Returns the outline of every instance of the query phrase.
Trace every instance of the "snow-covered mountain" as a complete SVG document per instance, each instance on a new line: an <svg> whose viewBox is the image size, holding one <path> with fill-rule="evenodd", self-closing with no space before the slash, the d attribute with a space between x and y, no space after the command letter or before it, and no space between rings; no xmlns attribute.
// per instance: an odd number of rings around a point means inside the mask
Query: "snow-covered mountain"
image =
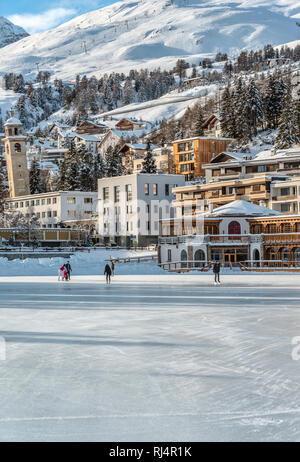
<svg viewBox="0 0 300 462"><path fill-rule="evenodd" d="M18 41L29 35L24 29L20 27L15 25L10 21L6 18L0 16L0 48L1 48Z"/></svg>
<svg viewBox="0 0 300 462"><path fill-rule="evenodd" d="M132 68L160 66L164 68L172 66L177 59L182 57L191 62L197 62L200 56L221 51L235 55L240 49L261 47L269 42L275 45L292 41L300 37L300 30L296 25L296 17L300 16L300 3L294 0L124 0L110 6L82 15L52 30L30 36L13 45L8 46L0 50L0 74L10 71L28 74L36 71L38 65L40 69L49 70L58 78L73 78L78 73L98 76L104 72L119 71L127 71Z"/></svg>

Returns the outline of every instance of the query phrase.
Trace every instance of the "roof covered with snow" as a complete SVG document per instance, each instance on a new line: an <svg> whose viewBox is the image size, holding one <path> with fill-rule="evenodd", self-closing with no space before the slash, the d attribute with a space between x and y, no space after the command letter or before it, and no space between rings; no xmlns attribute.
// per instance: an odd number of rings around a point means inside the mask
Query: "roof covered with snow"
<svg viewBox="0 0 300 462"><path fill-rule="evenodd" d="M257 217L266 216L270 216L281 215L279 211L272 210L263 206L259 206L250 202L242 200L237 200L232 202L231 202L220 207L214 210L212 213L213 216L259 216Z"/></svg>
<svg viewBox="0 0 300 462"><path fill-rule="evenodd" d="M11 117L6 121L5 126L10 125L22 125L21 121L15 117Z"/></svg>

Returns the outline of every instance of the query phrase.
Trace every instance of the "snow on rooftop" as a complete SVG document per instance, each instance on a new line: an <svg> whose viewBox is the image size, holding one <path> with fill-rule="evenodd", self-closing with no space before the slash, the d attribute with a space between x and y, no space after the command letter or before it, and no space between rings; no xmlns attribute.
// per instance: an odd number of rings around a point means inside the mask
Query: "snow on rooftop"
<svg viewBox="0 0 300 462"><path fill-rule="evenodd" d="M280 212L267 208L263 206L259 206L250 202L242 200L237 200L224 205L213 210L212 215L215 216L263 216L282 215Z"/></svg>
<svg viewBox="0 0 300 462"><path fill-rule="evenodd" d="M6 121L5 126L10 125L22 125L21 121L15 117L11 117Z"/></svg>

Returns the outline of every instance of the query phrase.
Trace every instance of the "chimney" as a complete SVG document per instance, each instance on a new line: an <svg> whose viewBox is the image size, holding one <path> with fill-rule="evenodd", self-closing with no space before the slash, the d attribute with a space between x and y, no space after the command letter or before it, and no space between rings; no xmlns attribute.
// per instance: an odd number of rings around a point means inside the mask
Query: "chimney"
<svg viewBox="0 0 300 462"><path fill-rule="evenodd" d="M260 200L259 204L261 207L265 207L265 201L264 200Z"/></svg>
<svg viewBox="0 0 300 462"><path fill-rule="evenodd" d="M277 152L275 147L273 147L270 151L271 156L274 156L276 153Z"/></svg>

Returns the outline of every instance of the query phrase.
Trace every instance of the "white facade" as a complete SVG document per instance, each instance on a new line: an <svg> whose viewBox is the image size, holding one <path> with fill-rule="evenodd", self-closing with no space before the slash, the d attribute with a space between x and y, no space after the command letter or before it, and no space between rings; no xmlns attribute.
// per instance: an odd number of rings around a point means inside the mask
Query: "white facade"
<svg viewBox="0 0 300 462"><path fill-rule="evenodd" d="M172 189L177 186L184 185L185 181L183 175L171 175L133 174L119 177L106 178L98 180L98 214L99 218L98 229L98 233L104 242L113 242L123 245L137 244L141 245L145 245L149 243L156 243L159 232L159 217L170 217L173 211L171 204L174 197Z"/></svg>
<svg viewBox="0 0 300 462"><path fill-rule="evenodd" d="M97 213L97 192L64 191L53 192L38 194L17 197L6 201L6 207L7 213L14 212L18 212L28 217L35 216L39 219L40 226L44 228L57 228L61 222L73 220L75 221L92 218L93 215Z"/></svg>
<svg viewBox="0 0 300 462"><path fill-rule="evenodd" d="M271 209L275 210L284 214L296 214L300 213L300 177L293 177L295 178L288 179L284 181L276 181L271 184Z"/></svg>

